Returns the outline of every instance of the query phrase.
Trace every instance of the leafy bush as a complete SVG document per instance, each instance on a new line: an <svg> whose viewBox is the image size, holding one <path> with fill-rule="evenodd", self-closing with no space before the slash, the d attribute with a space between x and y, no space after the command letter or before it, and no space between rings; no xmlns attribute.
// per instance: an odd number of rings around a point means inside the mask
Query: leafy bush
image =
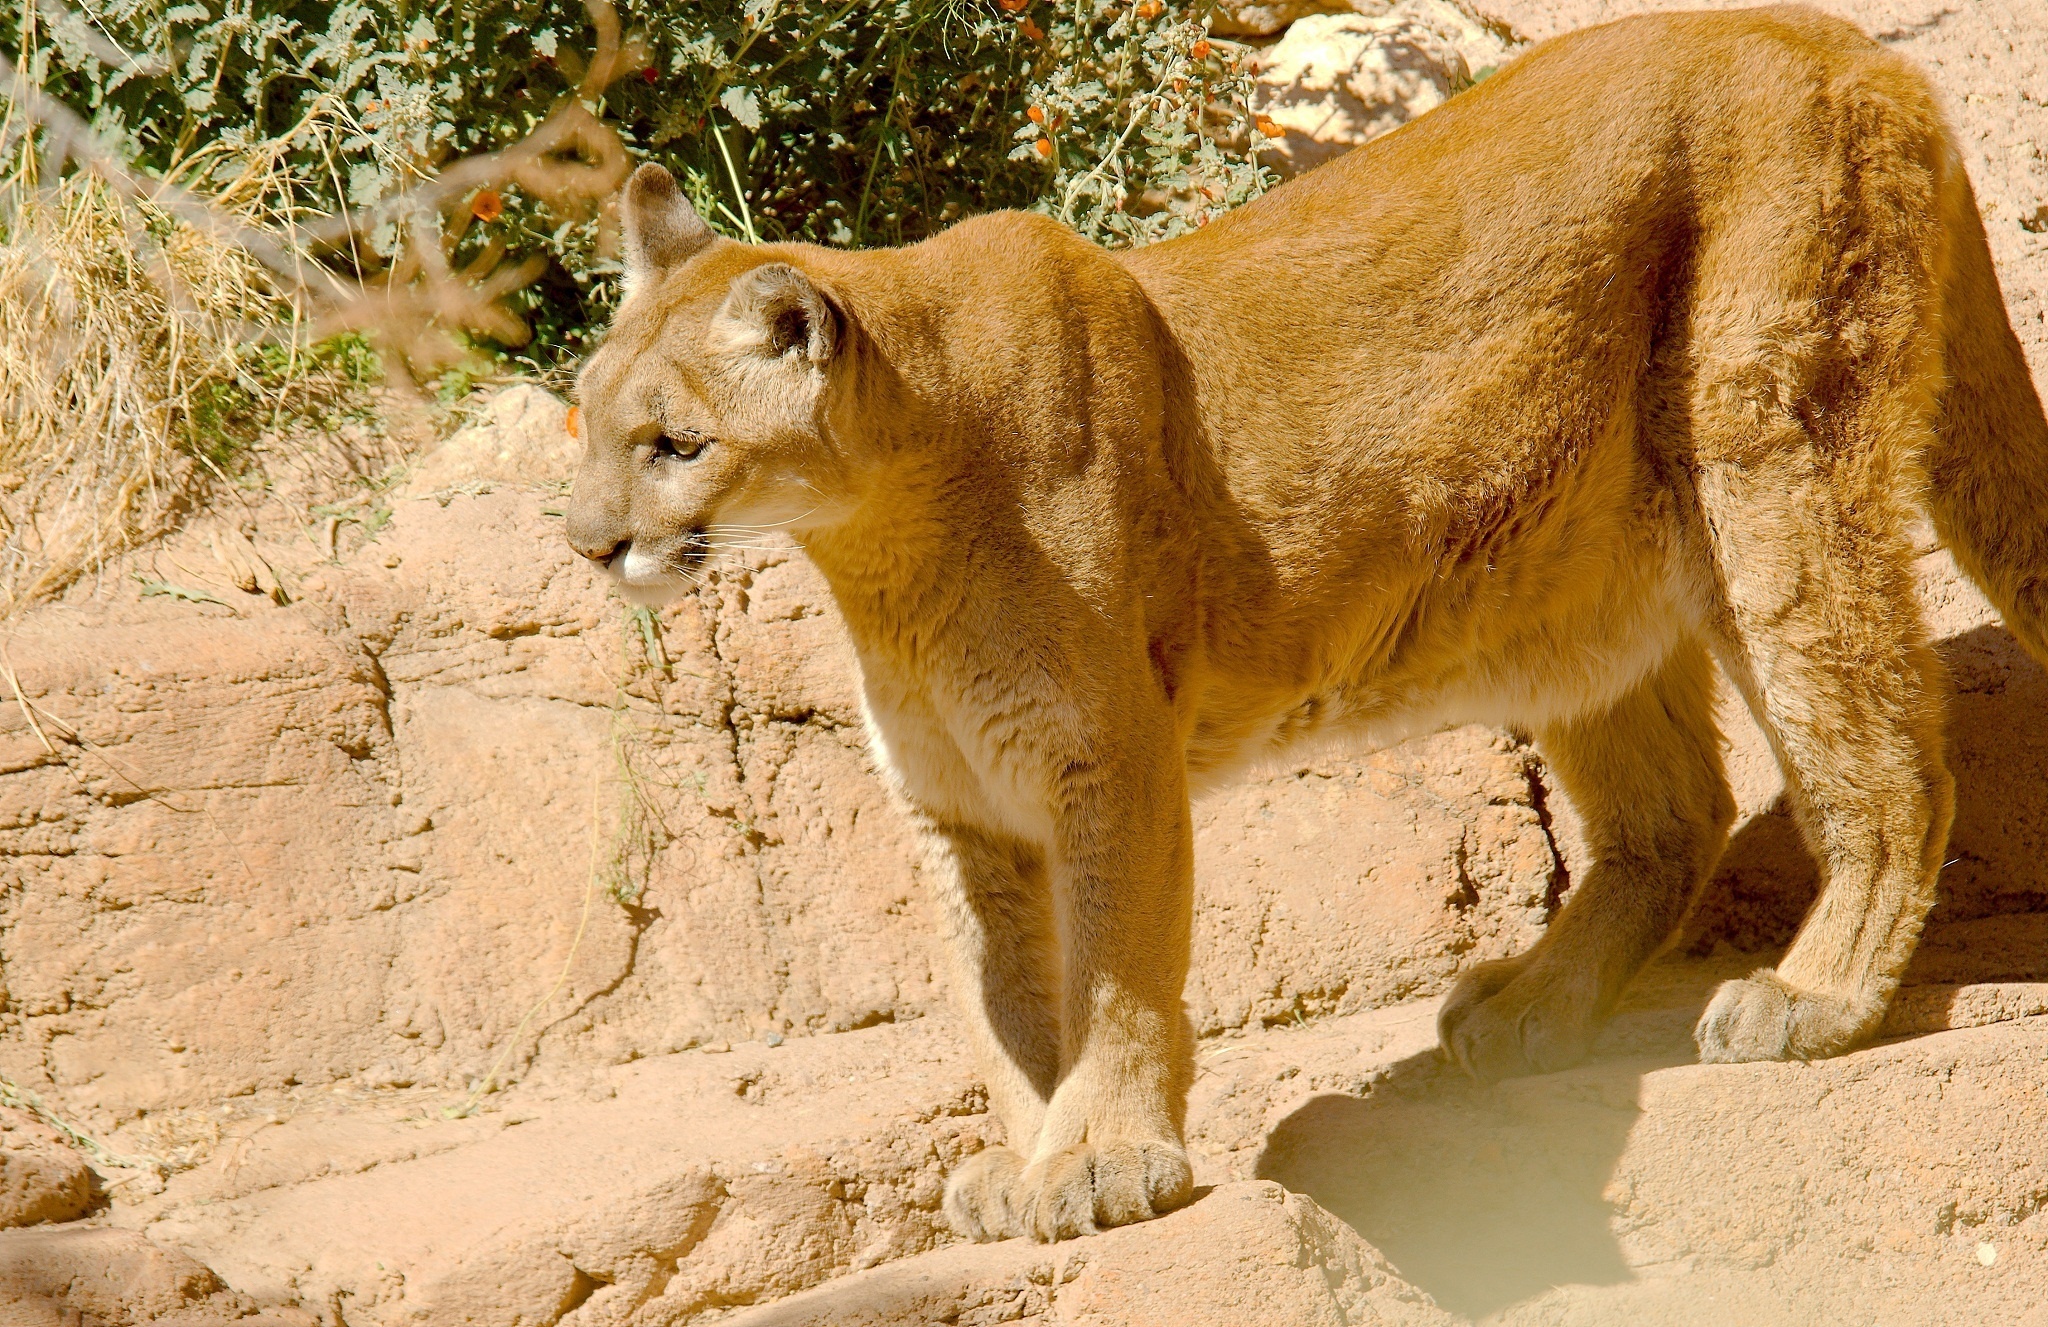
<svg viewBox="0 0 2048 1327"><path fill-rule="evenodd" d="M1107 245L1135 244L1177 233L1258 192L1265 179L1244 153L1220 146L1244 111L1245 83L1226 44L1207 39L1200 0L639 0L619 7L620 42L593 42L612 11L558 0L211 0L165 5L156 0L40 0L16 8L25 73L91 119L100 136L149 173L216 196L257 180L290 183L289 223L349 211L353 223L322 259L362 276L411 281L406 236L429 230L454 273L540 272L512 301L537 334L527 356L542 367L577 355L615 297L614 221L590 196L519 185L472 190L423 208L391 205L455 160L516 145L578 94L625 154L668 164L712 223L734 235L848 245L911 242L968 213L1009 206L1052 212ZM616 150L584 137L561 151L594 169ZM547 261L521 270L515 260L536 253ZM496 334L516 345L524 327Z"/></svg>

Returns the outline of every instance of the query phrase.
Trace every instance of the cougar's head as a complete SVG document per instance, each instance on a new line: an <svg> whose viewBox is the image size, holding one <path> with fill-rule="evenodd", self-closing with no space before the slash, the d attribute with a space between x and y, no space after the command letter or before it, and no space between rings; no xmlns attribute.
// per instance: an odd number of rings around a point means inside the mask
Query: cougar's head
<svg viewBox="0 0 2048 1327"><path fill-rule="evenodd" d="M835 299L794 263L801 251L742 245L714 237L663 168L649 163L629 179L622 201L628 291L605 342L581 370L577 391L585 445L566 530L574 550L607 570L630 601L654 606L682 593L717 551L754 542L771 530L798 532L834 520L845 496L850 463L831 436L826 410L849 326Z"/></svg>

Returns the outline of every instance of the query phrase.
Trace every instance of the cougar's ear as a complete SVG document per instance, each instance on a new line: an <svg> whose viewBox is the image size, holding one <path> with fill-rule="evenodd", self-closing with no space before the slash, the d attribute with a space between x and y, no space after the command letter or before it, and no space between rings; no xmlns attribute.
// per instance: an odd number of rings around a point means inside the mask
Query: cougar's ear
<svg viewBox="0 0 2048 1327"><path fill-rule="evenodd" d="M629 289L652 283L711 244L715 237L682 194L671 175L661 166L651 162L641 165L626 183L621 207L626 272Z"/></svg>
<svg viewBox="0 0 2048 1327"><path fill-rule="evenodd" d="M786 263L772 263L752 269L736 278L717 318L718 329L733 349L750 351L776 360L796 354L813 366L824 367L837 352L843 333L842 314L806 274Z"/></svg>

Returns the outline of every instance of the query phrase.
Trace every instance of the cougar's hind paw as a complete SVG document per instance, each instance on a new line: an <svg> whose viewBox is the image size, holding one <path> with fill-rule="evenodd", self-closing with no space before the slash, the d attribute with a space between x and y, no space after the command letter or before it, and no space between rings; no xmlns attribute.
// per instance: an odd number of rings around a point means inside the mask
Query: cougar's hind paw
<svg viewBox="0 0 2048 1327"><path fill-rule="evenodd" d="M1517 958L1479 964L1462 978L1439 1014L1439 1039L1444 1052L1467 1073L1482 1082L1565 1069L1585 1058L1599 1029L1589 993L1566 981L1546 980L1542 971Z"/></svg>
<svg viewBox="0 0 2048 1327"><path fill-rule="evenodd" d="M1871 1008L1835 997L1802 991L1781 979L1772 969L1762 969L1747 977L1722 983L1694 1030L1703 1063L1733 1063L1778 1060L1822 1059L1847 1049L1869 1032L1882 1016L1882 1007Z"/></svg>

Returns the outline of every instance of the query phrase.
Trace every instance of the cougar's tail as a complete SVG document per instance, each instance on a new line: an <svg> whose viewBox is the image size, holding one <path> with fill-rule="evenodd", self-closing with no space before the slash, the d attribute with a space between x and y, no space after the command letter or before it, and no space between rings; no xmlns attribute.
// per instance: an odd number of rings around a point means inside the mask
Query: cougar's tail
<svg viewBox="0 0 2048 1327"><path fill-rule="evenodd" d="M2036 659L2048 666L2048 423L2019 342L2010 325L1974 196L1961 166L1952 156L1943 199L1950 265L1942 293L1942 330L1947 380L1937 418L1936 439L1927 456L1931 517L1959 564L2001 612L2008 627Z"/></svg>

